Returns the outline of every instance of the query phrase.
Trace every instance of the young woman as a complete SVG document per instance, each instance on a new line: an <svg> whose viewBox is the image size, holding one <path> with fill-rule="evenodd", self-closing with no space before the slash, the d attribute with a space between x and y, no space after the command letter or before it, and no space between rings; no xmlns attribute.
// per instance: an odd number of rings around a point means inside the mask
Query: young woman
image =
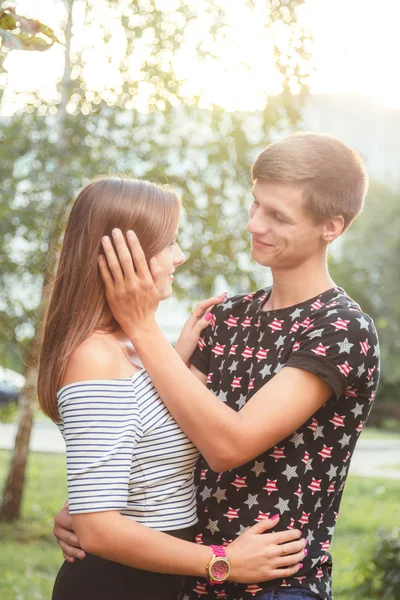
<svg viewBox="0 0 400 600"><path fill-rule="evenodd" d="M162 299L170 297L174 270L185 260L176 240L181 205L178 196L171 190L148 182L118 177L109 177L95 181L84 188L73 205L66 228L45 322L39 371L38 392L41 407L59 426L66 444L69 511L86 558L75 563L65 562L58 573L52 600L137 599L177 600L183 575L208 576L217 580L221 570L234 582L253 582L292 575L298 571L305 544L298 531L286 531L267 536L259 535L277 523L277 519L270 519L258 524L227 546L225 558L218 555L222 550L193 543L195 525L197 521L193 473L199 452L181 430L165 407L131 344L109 312L97 259L102 252L102 238L116 229L135 229L148 261L155 257L162 271ZM183 361L187 362L196 344L200 331L208 324L207 308L222 301L222 296L199 303L185 327L176 348ZM282 546L286 542L288 551L282 556Z"/></svg>

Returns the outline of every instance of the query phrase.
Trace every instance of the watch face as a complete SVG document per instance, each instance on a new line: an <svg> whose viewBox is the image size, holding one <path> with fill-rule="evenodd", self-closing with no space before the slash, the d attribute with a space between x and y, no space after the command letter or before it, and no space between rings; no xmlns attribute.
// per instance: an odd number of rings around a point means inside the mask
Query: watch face
<svg viewBox="0 0 400 600"><path fill-rule="evenodd" d="M228 562L224 559L218 559L217 557L214 561L210 569L210 573L213 579L217 581L224 581L228 577L230 570Z"/></svg>

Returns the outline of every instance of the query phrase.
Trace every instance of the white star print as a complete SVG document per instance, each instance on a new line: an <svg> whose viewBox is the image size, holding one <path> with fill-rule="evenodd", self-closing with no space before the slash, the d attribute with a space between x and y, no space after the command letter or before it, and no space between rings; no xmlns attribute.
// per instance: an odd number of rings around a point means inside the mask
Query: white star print
<svg viewBox="0 0 400 600"><path fill-rule="evenodd" d="M306 539L307 539L308 544L311 544L315 539L314 534L313 536L314 530L309 530L308 534Z"/></svg>
<svg viewBox="0 0 400 600"><path fill-rule="evenodd" d="M237 367L239 361L236 361L234 360L228 369L228 372L229 370L231 374L233 370L234 371L235 371Z"/></svg>
<svg viewBox="0 0 400 600"><path fill-rule="evenodd" d="M211 497L212 488L207 488L209 487L205 486L203 491L199 494L202 498L203 501Z"/></svg>
<svg viewBox="0 0 400 600"><path fill-rule="evenodd" d="M335 476L336 478L337 474L338 467L335 467L331 464L329 469L326 474L328 475L330 482Z"/></svg>
<svg viewBox="0 0 400 600"><path fill-rule="evenodd" d="M274 507L278 509L282 515L286 511L290 512L290 510L288 506L289 504L289 499L285 500L281 498L280 497L278 502Z"/></svg>
<svg viewBox="0 0 400 600"><path fill-rule="evenodd" d="M355 419L358 416L362 414L363 410L363 406L357 403L356 404L355 408L351 409L351 411L352 413L353 411Z"/></svg>
<svg viewBox="0 0 400 600"><path fill-rule="evenodd" d="M313 339L317 337L321 337L324 331L324 329L317 329L319 330L314 330L307 334L307 336L311 339Z"/></svg>
<svg viewBox="0 0 400 600"><path fill-rule="evenodd" d="M313 459L309 458L305 467L305 473L310 470L312 470L312 465Z"/></svg>
<svg viewBox="0 0 400 600"><path fill-rule="evenodd" d="M257 478L261 473L266 472L266 471L264 467L265 462L258 462L256 459L254 466L251 470L252 471L256 474Z"/></svg>
<svg viewBox="0 0 400 600"><path fill-rule="evenodd" d="M221 390L218 395L218 398L223 402L227 402L227 392L224 392Z"/></svg>
<svg viewBox="0 0 400 600"><path fill-rule="evenodd" d="M265 377L267 375L271 375L271 365L264 365L263 369L260 371L260 375L263 377Z"/></svg>
<svg viewBox="0 0 400 600"><path fill-rule="evenodd" d="M299 445L306 443L303 440L304 434L302 433L295 432L289 441L293 443L296 449Z"/></svg>
<svg viewBox="0 0 400 600"><path fill-rule="evenodd" d="M244 395L240 395L239 399L234 403L237 404L239 408L239 411L246 403L246 395L242 394Z"/></svg>
<svg viewBox="0 0 400 600"><path fill-rule="evenodd" d="M282 474L286 476L288 481L289 481L294 477L298 477L297 472L297 467L295 466L293 467L289 465L287 465L285 470L281 472L283 473Z"/></svg>
<svg viewBox="0 0 400 600"><path fill-rule="evenodd" d="M368 332L369 328L369 323L365 318L364 316L361 316L361 318L357 318L357 320L360 324L360 329L366 329Z"/></svg>
<svg viewBox="0 0 400 600"><path fill-rule="evenodd" d="M277 349L283 345L286 338L286 336L284 336L280 335L278 339L275 343L275 345Z"/></svg>
<svg viewBox="0 0 400 600"><path fill-rule="evenodd" d="M312 559L311 558L312 564L312 568L313 568L319 563L320 559L320 557Z"/></svg>
<svg viewBox="0 0 400 600"><path fill-rule="evenodd" d="M208 519L209 523L206 527L208 529L212 532L213 536L217 531L221 531L220 530L218 526L218 520L214 521Z"/></svg>
<svg viewBox="0 0 400 600"><path fill-rule="evenodd" d="M340 473L340 477L342 478L346 476L347 472L347 466L345 465L344 464Z"/></svg>
<svg viewBox="0 0 400 600"><path fill-rule="evenodd" d="M364 365L360 365L358 368L358 370L357 377L361 377L361 375L365 372L365 368Z"/></svg>
<svg viewBox="0 0 400 600"><path fill-rule="evenodd" d="M278 363L274 371L275 375L276 374L285 366L285 363Z"/></svg>
<svg viewBox="0 0 400 600"><path fill-rule="evenodd" d="M309 584L310 591L315 592L313 593L318 594L319 592L319 591L316 585L312 583Z"/></svg>
<svg viewBox="0 0 400 600"><path fill-rule="evenodd" d="M231 309L233 305L231 300L230 300L226 301L226 302L222 304L222 310L224 310L224 311L228 309Z"/></svg>
<svg viewBox="0 0 400 600"><path fill-rule="evenodd" d="M213 495L217 500L218 504L223 500L227 500L226 493L226 489L221 489L219 486L216 491Z"/></svg>
<svg viewBox="0 0 400 600"><path fill-rule="evenodd" d="M314 510L318 510L322 505L321 498L318 498L318 499L314 507Z"/></svg>
<svg viewBox="0 0 400 600"><path fill-rule="evenodd" d="M251 509L254 505L258 504L257 497L258 499L258 494L254 495L248 494L248 498L244 503L244 504L248 504L249 509Z"/></svg>
<svg viewBox="0 0 400 600"><path fill-rule="evenodd" d="M374 347L374 352L373 356L375 357L379 357L379 347L380 346L376 345Z"/></svg>
<svg viewBox="0 0 400 600"><path fill-rule="evenodd" d="M354 344L350 343L347 337L342 341L344 342L337 342L337 344L339 347L340 354L341 353L345 353L350 354L350 351Z"/></svg>
<svg viewBox="0 0 400 600"><path fill-rule="evenodd" d="M333 526L329 527L328 525L326 528L328 532L328 536L333 536L334 531L335 527Z"/></svg>
<svg viewBox="0 0 400 600"><path fill-rule="evenodd" d="M230 343L233 344L237 336L237 331L230 340Z"/></svg>
<svg viewBox="0 0 400 600"><path fill-rule="evenodd" d="M338 441L340 442L342 450L346 445L349 445L351 437L351 435L349 435L343 434L343 437Z"/></svg>
<svg viewBox="0 0 400 600"><path fill-rule="evenodd" d="M241 535L242 534L249 529L249 526L246 526L246 527L240 524L239 526L239 530L238 535Z"/></svg>
<svg viewBox="0 0 400 600"><path fill-rule="evenodd" d="M324 428L324 426L317 426L314 435L314 440L319 439L317 438L321 437L323 438L324 436L322 432Z"/></svg>
<svg viewBox="0 0 400 600"><path fill-rule="evenodd" d="M332 309L326 313L326 315L327 317L333 314L337 313L337 309Z"/></svg>
<svg viewBox="0 0 400 600"><path fill-rule="evenodd" d="M290 316L292 319L293 320L299 317L303 309L296 308L290 315Z"/></svg>

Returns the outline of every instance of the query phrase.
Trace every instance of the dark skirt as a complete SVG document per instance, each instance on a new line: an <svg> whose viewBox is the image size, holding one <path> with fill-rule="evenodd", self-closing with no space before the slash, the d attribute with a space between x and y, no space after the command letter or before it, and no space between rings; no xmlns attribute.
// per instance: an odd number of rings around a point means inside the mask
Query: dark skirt
<svg viewBox="0 0 400 600"><path fill-rule="evenodd" d="M64 562L58 573L53 590L52 600L177 600L180 593L183 581L183 577L179 575L170 575L140 570L88 554L84 560L78 560L74 563ZM193 541L195 527L172 531L166 533L188 541Z"/></svg>

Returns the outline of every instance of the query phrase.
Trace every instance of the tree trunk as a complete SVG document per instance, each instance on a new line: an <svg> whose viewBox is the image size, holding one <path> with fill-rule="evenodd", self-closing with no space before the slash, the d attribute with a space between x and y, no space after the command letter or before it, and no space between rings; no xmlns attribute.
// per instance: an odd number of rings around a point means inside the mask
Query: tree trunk
<svg viewBox="0 0 400 600"><path fill-rule="evenodd" d="M33 424L34 411L36 400L37 368L40 329L37 328L31 344L32 350L26 363L25 384L20 396L18 429L8 475L3 492L2 502L0 508L0 521L14 521L20 517L26 467L28 458L30 437ZM59 176L63 176L64 171L62 162L66 160L63 154L65 143L65 129L66 107L68 102L71 71L70 51L72 34L72 12L74 0L66 0L67 17L65 35L65 56L63 76L61 84L61 97L58 109L57 138L57 153L60 164ZM48 297L48 276L54 265L52 264L58 242L58 230L57 223L66 198L53 194L50 211L54 226L49 233L49 248L47 264L45 266L45 274L40 303L37 312L41 317Z"/></svg>
<svg viewBox="0 0 400 600"><path fill-rule="evenodd" d="M10 465L8 477L5 484L2 501L0 509L0 520L5 521L13 521L20 517L22 498L25 480L25 474L29 450L30 437L33 421L34 408L35 404L34 400L36 393L37 371L36 367L31 366L27 368L25 383L20 399L18 431L16 436L14 449Z"/></svg>

